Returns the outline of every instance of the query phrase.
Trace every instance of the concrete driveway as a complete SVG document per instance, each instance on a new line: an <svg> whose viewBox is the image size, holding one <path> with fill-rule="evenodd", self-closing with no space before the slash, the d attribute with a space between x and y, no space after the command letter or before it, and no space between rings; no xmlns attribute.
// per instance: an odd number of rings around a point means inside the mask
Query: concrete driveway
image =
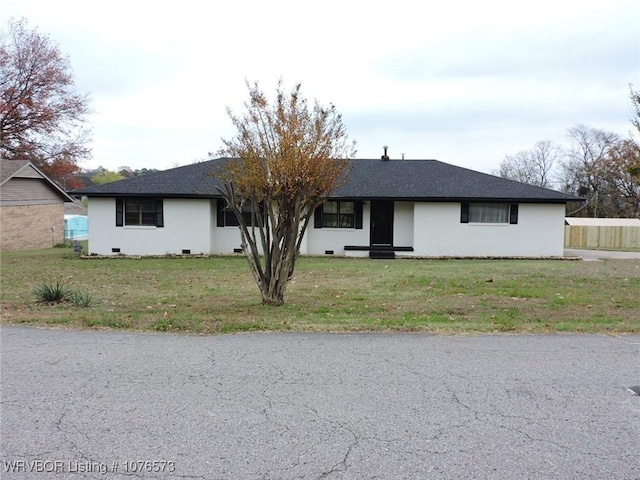
<svg viewBox="0 0 640 480"><path fill-rule="evenodd" d="M564 256L573 257L580 257L586 261L595 261L607 259L640 259L640 252L605 251L599 250L566 249L564 251Z"/></svg>
<svg viewBox="0 0 640 480"><path fill-rule="evenodd" d="M467 337L414 334L253 334L207 337L1 327L2 478L128 479L133 478L225 479L556 479L640 479L640 398L628 388L640 385L640 336L557 335L547 336L508 335Z"/></svg>

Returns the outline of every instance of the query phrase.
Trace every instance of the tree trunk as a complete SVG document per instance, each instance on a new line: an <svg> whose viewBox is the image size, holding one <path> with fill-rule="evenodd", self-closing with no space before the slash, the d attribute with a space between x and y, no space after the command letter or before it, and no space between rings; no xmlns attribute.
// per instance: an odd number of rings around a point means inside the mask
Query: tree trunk
<svg viewBox="0 0 640 480"><path fill-rule="evenodd" d="M268 292L262 291L262 301L263 305L272 306L282 306L284 303L284 292Z"/></svg>
<svg viewBox="0 0 640 480"><path fill-rule="evenodd" d="M296 258L299 229L299 223L296 218L289 220L280 220L280 224L275 237L282 238L282 242L272 246L272 248L265 253L265 263L267 266L264 271L261 286L262 301L264 305L275 306L279 306L284 304L284 296L290 276L293 271Z"/></svg>

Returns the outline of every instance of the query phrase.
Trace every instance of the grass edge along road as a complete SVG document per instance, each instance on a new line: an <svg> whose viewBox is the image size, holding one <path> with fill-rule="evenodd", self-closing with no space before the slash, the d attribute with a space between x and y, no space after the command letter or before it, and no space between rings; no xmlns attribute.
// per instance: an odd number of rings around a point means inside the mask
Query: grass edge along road
<svg viewBox="0 0 640 480"><path fill-rule="evenodd" d="M452 334L501 332L538 333L567 332L616 333L640 333L640 260L612 260L597 262L546 260L441 260L415 259L377 260L352 258L300 257L282 307L264 307L243 256L192 258L133 258L79 259L67 247L44 250L0 253L0 292L2 322L74 328L102 328L206 334L251 331L317 331L344 332L375 331L413 331ZM58 282L89 296L92 304L85 306L71 302L52 304L36 302L34 291L39 285Z"/></svg>

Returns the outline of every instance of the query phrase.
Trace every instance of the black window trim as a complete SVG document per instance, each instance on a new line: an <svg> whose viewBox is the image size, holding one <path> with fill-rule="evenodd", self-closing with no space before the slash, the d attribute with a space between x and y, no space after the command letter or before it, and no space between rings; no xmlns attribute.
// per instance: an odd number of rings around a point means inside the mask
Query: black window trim
<svg viewBox="0 0 640 480"><path fill-rule="evenodd" d="M354 219L353 226L347 227L329 227L324 225L324 213L323 211L324 203L316 208L314 212L314 228L318 229L325 228L333 228L346 230L351 229L363 229L363 201L344 199L331 199L327 201L338 202L338 217L340 214L339 202L353 202L354 205L353 212Z"/></svg>
<svg viewBox="0 0 640 480"><path fill-rule="evenodd" d="M239 227L239 223L234 213L231 209L227 207L227 203L225 199L218 198L216 204L217 213L216 226L219 227ZM251 211L243 211L243 215L245 219L247 226L251 226L253 222L252 213Z"/></svg>

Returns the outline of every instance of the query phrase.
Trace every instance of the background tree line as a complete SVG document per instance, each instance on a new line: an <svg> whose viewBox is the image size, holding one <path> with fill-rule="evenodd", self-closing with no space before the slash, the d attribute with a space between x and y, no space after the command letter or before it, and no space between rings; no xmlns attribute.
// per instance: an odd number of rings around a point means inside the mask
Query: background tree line
<svg viewBox="0 0 640 480"><path fill-rule="evenodd" d="M99 185L147 174L158 172L158 169L151 169L145 168L137 169L133 169L127 166L122 166L115 170L110 170L100 166L94 169L80 169L65 179L63 187L69 190L76 189L92 185Z"/></svg>
<svg viewBox="0 0 640 480"><path fill-rule="evenodd" d="M529 149L521 151L514 155L506 155L495 174L507 178L543 187L555 189L584 197L587 201L582 205L569 203L566 213L574 216L593 217L640 218L640 146L633 137L623 138L614 133L579 124L568 129L567 133L568 141L566 145L559 145L547 140L539 142ZM640 134L640 93L632 90L630 96L633 109L632 124Z"/></svg>

